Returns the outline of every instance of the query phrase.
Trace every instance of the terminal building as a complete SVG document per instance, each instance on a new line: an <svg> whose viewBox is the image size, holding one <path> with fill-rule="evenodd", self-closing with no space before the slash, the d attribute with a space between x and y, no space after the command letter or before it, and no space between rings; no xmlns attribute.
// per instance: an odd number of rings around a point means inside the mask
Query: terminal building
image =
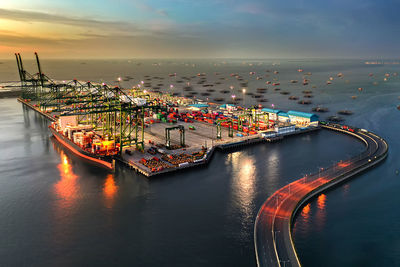
<svg viewBox="0 0 400 267"><path fill-rule="evenodd" d="M301 126L306 126L310 125L317 124L319 119L317 115L311 113L307 113L298 111L288 111L287 113L292 124L295 124Z"/></svg>
<svg viewBox="0 0 400 267"><path fill-rule="evenodd" d="M319 119L317 115L311 113L307 113L298 111L290 111L286 112L277 109L263 108L261 111L268 115L269 120L287 124L293 124L299 127L306 127L312 125L318 124Z"/></svg>

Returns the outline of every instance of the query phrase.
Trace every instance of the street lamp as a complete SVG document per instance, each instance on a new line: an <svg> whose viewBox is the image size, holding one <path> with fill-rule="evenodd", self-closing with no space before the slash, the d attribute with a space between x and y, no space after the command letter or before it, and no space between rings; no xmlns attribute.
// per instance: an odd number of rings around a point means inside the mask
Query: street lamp
<svg viewBox="0 0 400 267"><path fill-rule="evenodd" d="M174 85L173 84L170 84L169 89L170 87L170 92L169 92L172 96L172 92Z"/></svg>
<svg viewBox="0 0 400 267"><path fill-rule="evenodd" d="M233 100L233 104L235 104L235 100L236 96L234 95L231 96Z"/></svg>
<svg viewBox="0 0 400 267"><path fill-rule="evenodd" d="M272 230L273 238L275 242L276 238L276 234L280 232L281 231L276 231Z"/></svg>
<svg viewBox="0 0 400 267"><path fill-rule="evenodd" d="M243 97L243 107L245 105L245 101L246 89L244 88L242 89Z"/></svg>
<svg viewBox="0 0 400 267"><path fill-rule="evenodd" d="M283 263L283 267L286 267L286 263L290 263L290 260L281 260L279 261Z"/></svg>

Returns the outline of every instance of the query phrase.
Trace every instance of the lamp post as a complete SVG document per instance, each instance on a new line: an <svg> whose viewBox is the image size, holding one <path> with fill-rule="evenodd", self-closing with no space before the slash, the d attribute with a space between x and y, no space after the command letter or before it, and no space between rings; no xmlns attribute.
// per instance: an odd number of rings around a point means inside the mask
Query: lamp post
<svg viewBox="0 0 400 267"><path fill-rule="evenodd" d="M246 89L244 88L242 89L243 97L243 108L245 104L245 101Z"/></svg>
<svg viewBox="0 0 400 267"><path fill-rule="evenodd" d="M236 95L232 94L234 95L231 96L233 100L233 104L235 104L235 101Z"/></svg>
<svg viewBox="0 0 400 267"><path fill-rule="evenodd" d="M281 231L276 231L272 230L273 238L275 242L276 238L276 234L280 232Z"/></svg>
<svg viewBox="0 0 400 267"><path fill-rule="evenodd" d="M281 260L279 261L283 263L283 267L286 267L286 263L290 263L290 260Z"/></svg>

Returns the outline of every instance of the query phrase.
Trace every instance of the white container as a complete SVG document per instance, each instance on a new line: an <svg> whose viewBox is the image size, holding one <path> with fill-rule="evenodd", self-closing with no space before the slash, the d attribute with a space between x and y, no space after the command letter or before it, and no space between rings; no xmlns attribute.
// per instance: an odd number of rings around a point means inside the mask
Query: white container
<svg viewBox="0 0 400 267"><path fill-rule="evenodd" d="M189 165L189 163L187 162L185 162L178 165L180 167L184 167Z"/></svg>

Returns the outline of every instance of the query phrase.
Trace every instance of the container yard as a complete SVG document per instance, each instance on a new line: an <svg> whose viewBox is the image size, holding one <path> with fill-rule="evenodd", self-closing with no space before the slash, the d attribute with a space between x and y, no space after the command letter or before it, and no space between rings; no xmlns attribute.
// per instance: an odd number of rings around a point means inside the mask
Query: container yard
<svg viewBox="0 0 400 267"><path fill-rule="evenodd" d="M16 54L18 69L21 79L22 93L19 101L51 120L50 130L58 141L78 156L113 171L117 161L148 177L205 164L209 161L215 149L235 148L254 143L278 141L287 136L319 129L318 116L314 114L295 111L285 111L254 106L250 108L233 104L218 104L197 99L171 95L141 88L140 85L132 88L113 87L103 84L74 80L58 82L51 79L42 73L38 56L35 53L39 72L34 75L29 74L23 67L21 56Z"/></svg>

